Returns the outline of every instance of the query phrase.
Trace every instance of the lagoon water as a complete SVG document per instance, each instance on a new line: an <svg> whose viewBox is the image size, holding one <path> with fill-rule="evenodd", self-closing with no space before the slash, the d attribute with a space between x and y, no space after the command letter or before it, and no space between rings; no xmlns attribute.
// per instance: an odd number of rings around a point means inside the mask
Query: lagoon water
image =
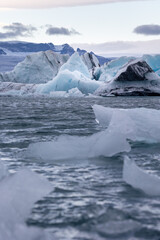
<svg viewBox="0 0 160 240"><path fill-rule="evenodd" d="M129 240L143 239L156 240L160 239L160 196L149 196L141 191L134 189L125 183L122 178L123 160L123 154L119 154L113 157L96 157L91 159L81 158L76 159L50 160L32 157L26 154L28 146L33 143L51 141L56 138L63 135L80 136L88 136L98 132L103 128L96 123L94 114L92 108L94 104L116 108L132 108L143 107L155 109L160 109L160 97L132 97L90 98L62 98L40 97L18 97L0 96L0 159L7 167L12 174L22 168L28 168L36 172L46 178L53 185L53 190L47 195L34 204L29 216L26 216L26 223L28 227L33 226L39 227L49 233L51 239L69 240L71 239L78 240L131 239ZM160 176L160 144L149 144L136 142L131 144L132 150L127 155L137 163L141 168L150 173Z"/></svg>

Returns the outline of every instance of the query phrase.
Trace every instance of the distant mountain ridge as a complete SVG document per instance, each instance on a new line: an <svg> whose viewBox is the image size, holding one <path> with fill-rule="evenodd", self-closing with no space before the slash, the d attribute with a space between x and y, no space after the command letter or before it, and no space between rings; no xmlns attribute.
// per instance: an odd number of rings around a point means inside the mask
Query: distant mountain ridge
<svg viewBox="0 0 160 240"><path fill-rule="evenodd" d="M18 53L31 53L43 51L51 50L57 53L64 54L69 54L70 56L76 51L68 44L59 45L55 45L52 43L36 43L26 42L14 41L2 42L1 40L0 45L0 55L8 55L13 54L18 55ZM113 59L109 58L106 58L101 56L95 55L98 58L100 65L103 65L104 63L109 61ZM81 55L85 54L87 52L86 50L82 50L79 48L77 48L77 52ZM93 52L90 53L94 54Z"/></svg>

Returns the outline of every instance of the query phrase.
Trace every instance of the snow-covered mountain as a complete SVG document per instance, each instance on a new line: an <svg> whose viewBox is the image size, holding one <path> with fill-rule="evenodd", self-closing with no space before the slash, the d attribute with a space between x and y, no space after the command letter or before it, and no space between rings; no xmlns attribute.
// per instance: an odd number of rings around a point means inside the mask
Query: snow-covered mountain
<svg viewBox="0 0 160 240"><path fill-rule="evenodd" d="M57 45L52 44L54 43L36 43L26 42L14 41L2 42L1 40L0 45L0 55L15 56L16 55L26 56L27 54L36 52L43 51L51 50L57 53L64 54L68 54L71 56L75 51L69 44ZM110 58L106 58L101 56L95 55L98 58L100 65L103 65L104 63L109 61L113 59ZM86 50L82 50L79 48L78 47L76 51L79 53L79 55L83 55L87 52ZM91 54L94 54L92 51Z"/></svg>
<svg viewBox="0 0 160 240"><path fill-rule="evenodd" d="M55 45L51 43L35 43L14 41L2 42L1 40L0 45L0 49L4 51L7 55L16 55L19 53L31 53L35 52L51 50L55 52L57 52L61 54L67 54L71 55L75 52L73 48L69 45L67 44L59 45Z"/></svg>

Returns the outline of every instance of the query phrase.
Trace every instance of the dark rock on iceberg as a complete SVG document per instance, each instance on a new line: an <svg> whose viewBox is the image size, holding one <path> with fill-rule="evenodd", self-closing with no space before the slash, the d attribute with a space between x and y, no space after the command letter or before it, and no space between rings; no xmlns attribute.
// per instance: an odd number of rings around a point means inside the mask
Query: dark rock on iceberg
<svg viewBox="0 0 160 240"><path fill-rule="evenodd" d="M135 63L128 66L125 72L123 72L114 80L117 81L123 82L130 81L142 81L146 80L146 74L149 73L153 72L152 68L144 61L139 61Z"/></svg>
<svg viewBox="0 0 160 240"><path fill-rule="evenodd" d="M133 61L129 63L129 64L119 71L115 78L108 82L107 82L101 87L96 91L96 95L103 96L160 96L160 78L145 61Z"/></svg>

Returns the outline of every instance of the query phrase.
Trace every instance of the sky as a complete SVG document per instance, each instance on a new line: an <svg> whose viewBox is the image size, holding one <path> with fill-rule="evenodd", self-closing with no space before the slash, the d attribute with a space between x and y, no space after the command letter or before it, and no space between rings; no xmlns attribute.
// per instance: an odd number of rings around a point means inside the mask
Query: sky
<svg viewBox="0 0 160 240"><path fill-rule="evenodd" d="M78 47L106 56L133 55L160 53L160 16L159 12L160 6L160 0L76 0L60 0L56 1L52 0L0 0L0 41L24 41L41 43L39 42L51 42L57 45L68 43L76 49Z"/></svg>

